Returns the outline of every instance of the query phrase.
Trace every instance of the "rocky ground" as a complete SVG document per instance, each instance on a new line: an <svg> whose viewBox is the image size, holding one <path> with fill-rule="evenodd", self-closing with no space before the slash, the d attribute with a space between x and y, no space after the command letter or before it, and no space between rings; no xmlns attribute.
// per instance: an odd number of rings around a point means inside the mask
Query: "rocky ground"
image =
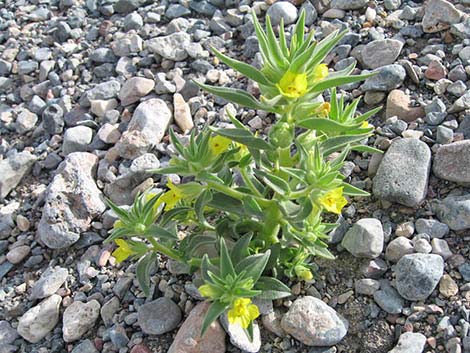
<svg viewBox="0 0 470 353"><path fill-rule="evenodd" d="M0 352L146 353L151 352L246 352L369 353L470 352L470 93L470 1L322 0L271 3L247 0L155 1L129 0L0 0L0 321ZM117 264L111 254L113 247L102 243L115 218L102 201L105 196L120 204L129 204L136 193L154 185L162 187L166 180L145 170L167 164L172 150L166 132L171 125L181 134L208 123L226 126L228 108L253 129L265 133L274 117L261 112L243 109L199 91L191 79L246 89L256 94L257 87L217 61L209 50L211 46L255 65L260 62L250 11L254 9L263 21L267 12L277 24L281 16L292 25L302 8L307 11L307 23L319 39L338 28L351 31L327 59L330 68L339 69L357 61L357 72L375 70L380 74L362 83L340 87L348 99L364 94L363 111L382 104L385 108L373 120L377 133L367 143L387 152L383 155L352 154L344 170L351 183L372 192L373 197L352 200L339 219L340 226L332 235L331 245L337 261L320 261L318 277L310 283L291 283L293 296L282 301L258 303L264 312L252 343L233 327L214 325L204 340L195 339L206 307L185 269L162 258L152 277L152 296L146 299L135 280L135 263Z"/></svg>

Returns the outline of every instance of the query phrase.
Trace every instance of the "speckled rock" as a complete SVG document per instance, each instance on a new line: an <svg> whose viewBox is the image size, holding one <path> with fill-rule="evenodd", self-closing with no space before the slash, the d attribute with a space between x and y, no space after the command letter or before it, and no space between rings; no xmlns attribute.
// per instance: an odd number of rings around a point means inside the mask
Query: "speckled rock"
<svg viewBox="0 0 470 353"><path fill-rule="evenodd" d="M470 183L470 140L464 140L445 145L440 146L435 156L433 164L433 171L436 176L442 179L460 183Z"/></svg>
<svg viewBox="0 0 470 353"><path fill-rule="evenodd" d="M404 332L406 333L401 334L398 342L396 346L390 351L387 353L422 353L424 349L426 342L426 336L420 333L408 332Z"/></svg>
<svg viewBox="0 0 470 353"><path fill-rule="evenodd" d="M470 194L459 196L449 196L442 200L438 200L433 203L433 209L440 221L448 225L450 229L458 231L461 230L470 229Z"/></svg>
<svg viewBox="0 0 470 353"><path fill-rule="evenodd" d="M93 327L100 314L100 305L98 301L94 299L86 303L76 301L66 308L63 315L63 326L62 330L63 334L63 338L65 342L72 342L79 339L89 330Z"/></svg>
<svg viewBox="0 0 470 353"><path fill-rule="evenodd" d="M343 239L341 245L353 255L360 258L375 258L379 256L383 249L383 245L384 241L382 225L379 220L372 218L365 218L358 221L348 230Z"/></svg>
<svg viewBox="0 0 470 353"><path fill-rule="evenodd" d="M68 269L57 266L54 268L48 268L41 276L32 289L30 296L31 299L39 299L47 297L55 293L62 285L67 279L68 275Z"/></svg>
<svg viewBox="0 0 470 353"><path fill-rule="evenodd" d="M144 333L158 335L174 330L181 320L182 316L180 308L170 299L165 297L163 297L147 303L138 308L138 322Z"/></svg>

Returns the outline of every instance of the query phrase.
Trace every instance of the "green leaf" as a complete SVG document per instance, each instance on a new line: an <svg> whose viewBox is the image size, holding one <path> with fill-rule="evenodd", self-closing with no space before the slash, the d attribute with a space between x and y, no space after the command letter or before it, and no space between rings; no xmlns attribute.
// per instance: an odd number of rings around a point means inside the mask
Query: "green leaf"
<svg viewBox="0 0 470 353"><path fill-rule="evenodd" d="M213 196L212 201L209 202L209 206L218 209L218 210L240 215L244 215L246 213L240 200L233 198L222 193L214 193Z"/></svg>
<svg viewBox="0 0 470 353"><path fill-rule="evenodd" d="M244 197L243 202L244 206L251 212L256 215L261 216L263 216L264 213L263 210L253 197L249 196L245 196L247 197Z"/></svg>
<svg viewBox="0 0 470 353"><path fill-rule="evenodd" d="M122 220L127 222L130 221L130 220L128 212L112 202L111 200L106 198L105 201L105 202L109 208L110 207L113 212Z"/></svg>
<svg viewBox="0 0 470 353"><path fill-rule="evenodd" d="M374 153L383 154L383 151L374 147L369 146L365 145L354 145L356 146L352 146L351 149L352 150L359 152L363 152Z"/></svg>
<svg viewBox="0 0 470 353"><path fill-rule="evenodd" d="M325 157L338 150L343 147L353 143L361 141L366 135L340 135L342 136L331 137L321 143L320 146L322 152Z"/></svg>
<svg viewBox="0 0 470 353"><path fill-rule="evenodd" d="M218 301L214 301L209 308L204 319L202 326L201 333L201 337L203 337L205 333L211 324L221 315L228 309L229 305L225 303Z"/></svg>
<svg viewBox="0 0 470 353"><path fill-rule="evenodd" d="M361 197L366 197L371 196L369 195L371 194L366 191L362 190L347 183L344 183L343 186L343 192L345 195Z"/></svg>
<svg viewBox="0 0 470 353"><path fill-rule="evenodd" d="M178 240L178 239L177 235L162 227L158 225L154 224L153 224L148 227L147 228L144 235L148 237L150 236L158 239L167 240Z"/></svg>
<svg viewBox="0 0 470 353"><path fill-rule="evenodd" d="M277 63L279 67L285 68L289 63L283 54L274 33L271 23L270 17L266 15L266 26L267 42L270 53L272 54Z"/></svg>
<svg viewBox="0 0 470 353"><path fill-rule="evenodd" d="M263 276L259 278L258 282L256 284L255 289L261 290L262 292L257 298L269 300L274 300L287 297L291 295L291 291L290 288L276 278Z"/></svg>
<svg viewBox="0 0 470 353"><path fill-rule="evenodd" d="M311 88L310 92L321 92L329 88L341 86L347 84L356 82L364 80L376 74L360 74L362 75L339 76L334 76L328 77L320 81Z"/></svg>
<svg viewBox="0 0 470 353"><path fill-rule="evenodd" d="M382 106L379 106L355 118L355 122L356 120L358 123L362 122L366 120L377 113L382 109Z"/></svg>
<svg viewBox="0 0 470 353"><path fill-rule="evenodd" d="M208 203L212 200L212 194L210 190L206 188L199 196L196 200L194 206L195 212L198 219L204 226L211 229L213 228L207 221L204 215L204 209Z"/></svg>
<svg viewBox="0 0 470 353"><path fill-rule="evenodd" d="M192 208L188 207L176 207L166 212L165 212L159 222L162 227L164 227L172 220L176 217L190 212L192 211Z"/></svg>
<svg viewBox="0 0 470 353"><path fill-rule="evenodd" d="M287 59L289 55L285 34L284 22L284 18L282 16L281 19L279 27L279 41L281 50L283 54Z"/></svg>
<svg viewBox="0 0 470 353"><path fill-rule="evenodd" d="M234 69L238 71L250 79L263 85L273 85L264 74L252 66L243 62L233 59L223 54L213 47L212 50L218 59L219 59L223 62Z"/></svg>
<svg viewBox="0 0 470 353"><path fill-rule="evenodd" d="M281 178L272 174L270 174L261 170L255 169L254 171L257 176L261 177L264 183L268 186L275 192L281 195L282 196L287 196L290 192L290 188L288 183Z"/></svg>
<svg viewBox="0 0 470 353"><path fill-rule="evenodd" d="M253 148L261 150L273 150L274 148L272 145L260 138L253 135L250 131L243 129L236 128L232 129L217 128L211 127L210 128L213 132L217 134L228 138L234 141L245 145L249 147L249 148Z"/></svg>
<svg viewBox="0 0 470 353"><path fill-rule="evenodd" d="M252 15L254 28L255 30L256 36L258 40L260 51L263 58L263 63L264 61L265 65L269 65L273 67L277 67L277 65L276 61L270 51L269 51L267 38L266 34L261 27L261 26L254 10L253 9Z"/></svg>
<svg viewBox="0 0 470 353"><path fill-rule="evenodd" d="M346 132L352 129L361 126L359 125L348 125L342 124L333 120L328 119L324 118L308 118L298 122L297 125L304 128L308 129L321 131L327 133L337 133Z"/></svg>
<svg viewBox="0 0 470 353"><path fill-rule="evenodd" d="M146 297L150 296L150 273L153 264L154 266L157 259L157 255L154 251L141 258L137 265L136 270L136 276L140 286Z"/></svg>
<svg viewBox="0 0 470 353"><path fill-rule="evenodd" d="M187 173L187 169L182 166L168 166L170 167L165 167L153 170L151 172L158 174L180 174Z"/></svg>
<svg viewBox="0 0 470 353"><path fill-rule="evenodd" d="M235 276L235 272L234 267L231 260L224 238L220 238L220 270L221 276L225 278L227 275Z"/></svg>
<svg viewBox="0 0 470 353"><path fill-rule="evenodd" d="M231 251L231 255L233 262L235 266L243 259L249 256L249 245L253 235L252 233L248 233L237 240Z"/></svg>
<svg viewBox="0 0 470 353"><path fill-rule="evenodd" d="M270 256L270 252L269 250L264 253L255 254L247 257L238 263L235 269L237 273L244 271L246 272L243 278L252 278L255 284L259 278L262 274L265 268Z"/></svg>

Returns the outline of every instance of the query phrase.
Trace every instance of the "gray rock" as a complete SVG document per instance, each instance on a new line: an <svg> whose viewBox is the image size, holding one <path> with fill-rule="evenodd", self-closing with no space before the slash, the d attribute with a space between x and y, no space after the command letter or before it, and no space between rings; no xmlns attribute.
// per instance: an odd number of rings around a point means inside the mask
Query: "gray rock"
<svg viewBox="0 0 470 353"><path fill-rule="evenodd" d="M442 100L438 98L435 98L431 103L425 106L425 111L426 115L424 120L429 124L432 125L438 125L444 120L447 115L446 108L446 106Z"/></svg>
<svg viewBox="0 0 470 353"><path fill-rule="evenodd" d="M463 13L455 8L451 3L445 0L431 0L426 3L425 9L425 13L422 22L423 31L426 33L432 33L441 31L447 29L452 24L459 23Z"/></svg>
<svg viewBox="0 0 470 353"><path fill-rule="evenodd" d="M119 278L113 288L113 291L120 299L124 298L124 297L131 285L133 281L133 278L129 276L125 276L120 278Z"/></svg>
<svg viewBox="0 0 470 353"><path fill-rule="evenodd" d="M38 119L37 115L33 113L26 109L25 109L21 111L21 112L17 117L16 121L15 126L17 133L22 134L24 134L34 129Z"/></svg>
<svg viewBox="0 0 470 353"><path fill-rule="evenodd" d="M220 321L222 325L225 330L229 335L231 343L235 346L239 348L244 352L248 352L253 353L259 352L261 345L261 338L259 326L256 322L253 322L253 340L251 341L245 332L240 325L236 324L230 324L228 321L227 315L226 313L221 316Z"/></svg>
<svg viewBox="0 0 470 353"><path fill-rule="evenodd" d="M37 281L32 289L30 296L31 300L39 299L47 297L55 293L62 285L67 279L68 275L68 270L57 266L54 268L48 268L42 275L38 281Z"/></svg>
<svg viewBox="0 0 470 353"><path fill-rule="evenodd" d="M470 263L466 262L468 263L463 264L458 267L459 272L467 283L468 282L470 281Z"/></svg>
<svg viewBox="0 0 470 353"><path fill-rule="evenodd" d="M460 196L449 196L442 200L436 201L433 206L433 209L440 221L448 225L450 229L458 231L461 230L470 229L470 194Z"/></svg>
<svg viewBox="0 0 470 353"><path fill-rule="evenodd" d="M449 227L445 224L433 219L428 219L420 218L415 222L415 226L418 234L423 233L428 234L432 238L442 238L446 236L449 232Z"/></svg>
<svg viewBox="0 0 470 353"><path fill-rule="evenodd" d="M417 253L403 256L398 262L395 268L397 289L401 296L408 300L415 301L420 300L424 300L430 295L437 285L443 274L444 268L444 262L441 256L433 254L423 254Z"/></svg>
<svg viewBox="0 0 470 353"><path fill-rule="evenodd" d="M389 65L383 66L374 71L379 73L372 77L368 78L365 82L361 87L363 91L383 91L387 92L399 87L402 83L406 76L406 72L404 68L400 65L396 64Z"/></svg>
<svg viewBox="0 0 470 353"><path fill-rule="evenodd" d="M332 0L330 7L333 8L345 10L353 10L360 9L364 7L368 4L368 0Z"/></svg>
<svg viewBox="0 0 470 353"><path fill-rule="evenodd" d="M137 30L139 30L143 25L143 19L141 15L136 12L134 12L127 15L124 20L124 29L126 32L132 30L132 29Z"/></svg>
<svg viewBox="0 0 470 353"><path fill-rule="evenodd" d="M426 336L420 333L408 332L404 332L406 333L401 334L399 340L397 344L389 353L422 353L424 349L426 342Z"/></svg>
<svg viewBox="0 0 470 353"><path fill-rule="evenodd" d="M452 106L448 111L450 113L457 113L470 108L470 91L467 91L467 92L455 101L454 102Z"/></svg>
<svg viewBox="0 0 470 353"><path fill-rule="evenodd" d="M4 262L4 263L0 265L0 280L4 278L7 273L12 269L14 265L11 263L7 261Z"/></svg>
<svg viewBox="0 0 470 353"><path fill-rule="evenodd" d="M284 315L281 321L281 327L289 334L306 345L313 346L331 346L336 344L343 339L347 332L349 324L343 317L321 300L311 296L307 296L302 298L296 299L290 307L288 312Z"/></svg>
<svg viewBox="0 0 470 353"><path fill-rule="evenodd" d="M465 19L462 23L452 24L451 27L450 32L456 36L461 37L459 38L465 39L470 37L470 20L469 18L465 18Z"/></svg>
<svg viewBox="0 0 470 353"><path fill-rule="evenodd" d="M19 320L17 331L23 338L32 343L37 343L47 335L51 331L52 331L58 322L59 318L59 309L62 299L60 295L54 294L37 305L28 310Z"/></svg>
<svg viewBox="0 0 470 353"><path fill-rule="evenodd" d="M388 10L394 10L398 9L401 5L401 0L385 0L384 3L385 8Z"/></svg>
<svg viewBox="0 0 470 353"><path fill-rule="evenodd" d="M392 39L386 39L382 40L376 40L369 43L363 48L362 53L362 58L365 65L371 69L375 69L386 65L393 64L399 55L403 47L403 43L400 41Z"/></svg>
<svg viewBox="0 0 470 353"><path fill-rule="evenodd" d="M151 146L158 144L164 136L165 132L169 125L172 118L172 114L167 105L163 100L154 98L141 103L136 109L126 131L122 136L116 147L121 157L129 159L133 159L147 152Z"/></svg>
<svg viewBox="0 0 470 353"><path fill-rule="evenodd" d="M396 202L411 207L417 207L424 199L426 195L428 179L431 161L431 152L428 146L417 139L400 139L394 141L383 157L373 182L373 194L380 198L392 202Z"/></svg>
<svg viewBox="0 0 470 353"><path fill-rule="evenodd" d="M11 327L10 323L7 321L0 321L0 347L6 345L13 343L18 336L17 331Z"/></svg>
<svg viewBox="0 0 470 353"><path fill-rule="evenodd" d="M62 108L57 104L51 104L44 109L42 113L42 122L44 130L52 135L62 133L64 125L64 121L63 117L64 113Z"/></svg>
<svg viewBox="0 0 470 353"><path fill-rule="evenodd" d="M190 10L184 6L179 4L171 4L168 8L165 13L165 16L170 19L174 19L192 14Z"/></svg>
<svg viewBox="0 0 470 353"><path fill-rule="evenodd" d="M390 314L399 314L402 312L404 305L404 300L400 296L396 290L390 284L387 280L381 280L380 283L381 287L379 291L374 292L374 300L379 306L381 308L385 311Z"/></svg>
<svg viewBox="0 0 470 353"><path fill-rule="evenodd" d="M208 16L213 16L217 9L210 2L203 0L201 1L191 1L189 4L191 8L192 9L196 12L203 15Z"/></svg>
<svg viewBox="0 0 470 353"><path fill-rule="evenodd" d="M449 247L448 242L443 239L435 238L431 240L432 249L432 253L436 254L440 256L445 260L446 260L453 255L453 254Z"/></svg>
<svg viewBox="0 0 470 353"><path fill-rule="evenodd" d="M389 243L386 249L385 257L388 261L395 262L399 261L404 255L410 254L414 252L414 248L412 242L408 239L402 236L395 239Z"/></svg>
<svg viewBox="0 0 470 353"><path fill-rule="evenodd" d="M86 108L90 107L90 100L106 100L117 97L121 87L121 85L118 81L114 80L109 81L105 82L99 84L90 90L85 93L80 99L79 103L82 107Z"/></svg>
<svg viewBox="0 0 470 353"><path fill-rule="evenodd" d="M182 314L180 308L170 299L166 297L161 297L159 299L146 303L138 308L138 322L143 332L147 334L160 335L172 331L180 322L182 318Z"/></svg>
<svg viewBox="0 0 470 353"><path fill-rule="evenodd" d="M34 163L38 158L27 151L24 151L19 153L14 152L8 155L8 157L0 161L0 199L4 198L20 183L22 179L31 169Z"/></svg>
<svg viewBox="0 0 470 353"><path fill-rule="evenodd" d="M96 186L93 176L98 160L95 155L84 152L76 152L68 155L58 168L57 173L48 187L45 194L45 203L41 219L38 226L38 234L43 243L53 249L68 247L79 239L80 234L87 231L92 220L103 212L106 208L101 196L101 192Z"/></svg>
<svg viewBox="0 0 470 353"><path fill-rule="evenodd" d="M63 326L62 328L63 338L65 342L72 342L78 340L92 328L99 316L100 310L100 303L94 299L86 303L76 301L66 308L63 315Z"/></svg>
<svg viewBox="0 0 470 353"><path fill-rule="evenodd" d="M93 135L93 130L86 126L78 126L67 129L64 134L62 149L63 154L66 155L70 154L74 152L84 152L88 150L89 145L92 141Z"/></svg>
<svg viewBox="0 0 470 353"><path fill-rule="evenodd" d="M445 145L439 147L435 156L433 166L433 171L436 176L442 179L460 183L470 183L470 140L464 140Z"/></svg>
<svg viewBox="0 0 470 353"><path fill-rule="evenodd" d="M356 257L365 258L375 258L379 256L383 249L384 238L383 233L382 225L379 220L372 218L365 218L356 222L346 233L341 243L343 247Z"/></svg>
<svg viewBox="0 0 470 353"><path fill-rule="evenodd" d="M454 137L454 135L453 130L447 127L443 126L438 126L436 130L436 142L440 144L449 144L453 141Z"/></svg>
<svg viewBox="0 0 470 353"><path fill-rule="evenodd" d="M129 342L126 331L124 327L120 325L114 325L109 331L108 330L111 341L115 347L120 348L126 347Z"/></svg>
<svg viewBox="0 0 470 353"><path fill-rule="evenodd" d="M12 68L12 64L9 62L2 59L0 59L0 76L6 76L10 74Z"/></svg>
<svg viewBox="0 0 470 353"><path fill-rule="evenodd" d="M141 3L141 0L118 0L114 5L114 11L118 13L128 13L138 9Z"/></svg>
<svg viewBox="0 0 470 353"><path fill-rule="evenodd" d="M190 35L184 32L177 32L167 36L152 38L147 42L147 46L149 50L167 59L175 61L182 61L187 58L188 55L185 48L189 45L190 41Z"/></svg>
<svg viewBox="0 0 470 353"><path fill-rule="evenodd" d="M136 102L142 97L148 94L155 86L155 81L141 77L132 77L124 83L119 93L119 98L121 102L121 105L126 106Z"/></svg>
<svg viewBox="0 0 470 353"><path fill-rule="evenodd" d="M118 60L117 59L112 50L108 48L97 48L90 54L89 58L94 62L99 64L106 63L114 63Z"/></svg>
<svg viewBox="0 0 470 353"><path fill-rule="evenodd" d="M355 282L355 290L356 294L361 294L366 295L373 296L376 291L380 289L380 282L376 280L367 278L365 279L360 279L356 281Z"/></svg>
<svg viewBox="0 0 470 353"><path fill-rule="evenodd" d="M295 22L298 16L297 9L293 4L287 1L280 1L276 2L269 7L267 11L267 15L270 16L271 21L273 26L277 26L280 23L281 19L284 19L284 24L287 25Z"/></svg>
<svg viewBox="0 0 470 353"><path fill-rule="evenodd" d="M99 353L92 341L89 339L85 339L87 340L84 340L73 349L71 353Z"/></svg>
<svg viewBox="0 0 470 353"><path fill-rule="evenodd" d="M11 263L14 264L18 264L22 262L26 256L30 253L31 249L30 246L26 245L21 245L11 249L6 255L6 259Z"/></svg>
<svg viewBox="0 0 470 353"><path fill-rule="evenodd" d="M101 308L100 314L105 326L110 326L113 322L113 317L115 313L119 310L120 306L120 302L118 298L114 296L109 300L105 303L103 305Z"/></svg>
<svg viewBox="0 0 470 353"><path fill-rule="evenodd" d="M19 61L18 64L18 73L19 75L23 75L31 73L37 70L39 66L38 62L31 60L27 60L29 61Z"/></svg>

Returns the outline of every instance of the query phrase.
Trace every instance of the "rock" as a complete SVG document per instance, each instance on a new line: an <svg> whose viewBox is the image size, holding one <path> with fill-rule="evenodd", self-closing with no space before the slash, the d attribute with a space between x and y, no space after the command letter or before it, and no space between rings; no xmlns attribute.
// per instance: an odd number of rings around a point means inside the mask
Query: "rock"
<svg viewBox="0 0 470 353"><path fill-rule="evenodd" d="M36 155L32 155L29 151L25 151L18 153L14 151L8 154L6 159L0 160L0 200L5 198L21 181L24 176L29 173L34 163L37 159Z"/></svg>
<svg viewBox="0 0 470 353"><path fill-rule="evenodd" d="M397 262L405 255L410 254L414 252L413 244L410 240L404 237L398 237L389 243L386 249L385 258L389 261L393 262Z"/></svg>
<svg viewBox="0 0 470 353"><path fill-rule="evenodd" d="M158 299L144 304L138 310L138 322L143 332L147 334L160 335L171 331L177 327L181 320L182 316L180 308L171 299L164 297Z"/></svg>
<svg viewBox="0 0 470 353"><path fill-rule="evenodd" d="M217 352L226 352L225 337L225 333L217 320L211 324L203 337L200 336L202 324L204 318L210 305L210 302L202 302L197 305L190 313L176 335L167 353L194 353Z"/></svg>
<svg viewBox="0 0 470 353"><path fill-rule="evenodd" d="M124 20L124 30L127 32L133 29L138 30L143 26L143 19L141 15L136 12L134 12L127 15Z"/></svg>
<svg viewBox="0 0 470 353"><path fill-rule="evenodd" d="M186 59L188 55L185 48L190 44L191 40L189 34L184 32L177 32L171 34L167 36L152 38L147 42L147 46L151 52L155 53L161 56L166 59L174 61L182 61Z"/></svg>
<svg viewBox="0 0 470 353"><path fill-rule="evenodd" d="M353 255L356 257L365 258L376 258L382 253L384 239L382 225L379 220L372 218L365 218L358 221L348 230L343 239L341 245Z"/></svg>
<svg viewBox="0 0 470 353"><path fill-rule="evenodd" d="M451 24L459 23L462 16L462 12L456 9L450 2L443 0L431 0L426 3L425 9L425 13L422 22L423 31L426 33L432 33L441 31L449 28Z"/></svg>
<svg viewBox="0 0 470 353"><path fill-rule="evenodd" d="M281 19L284 19L284 24L286 25L294 23L296 21L298 14L297 8L291 3L287 1L280 1L276 2L269 7L267 11L267 15L270 16L271 22L273 26L277 26L280 23Z"/></svg>
<svg viewBox="0 0 470 353"><path fill-rule="evenodd" d="M460 183L470 183L470 140L464 140L440 146L435 156L433 166L433 171L436 176L442 179Z"/></svg>
<svg viewBox="0 0 470 353"><path fill-rule="evenodd" d="M121 135L120 131L119 130L118 124L114 125L108 124L110 123L105 123L99 130L97 134L98 138L102 141L107 144L114 144L120 139Z"/></svg>
<svg viewBox="0 0 470 353"><path fill-rule="evenodd" d="M93 88L85 93L80 99L80 106L86 108L90 107L90 100L106 100L111 99L116 97L120 91L122 85L118 81L114 80L109 80L111 81L104 82L97 85Z"/></svg>
<svg viewBox="0 0 470 353"><path fill-rule="evenodd" d="M146 96L150 92L152 91L156 83L152 80L141 77L132 77L124 83L119 93L119 98L121 102L121 105L126 106L136 102L142 97Z"/></svg>
<svg viewBox="0 0 470 353"><path fill-rule="evenodd" d="M93 130L86 126L78 126L67 129L65 132L62 148L62 152L66 155L75 152L83 152L87 151L88 147L92 140L93 134Z"/></svg>
<svg viewBox="0 0 470 353"><path fill-rule="evenodd" d="M102 118L107 114L105 113L114 109L118 106L118 103L116 99L110 99L108 100L91 100L90 103L91 107L90 108L91 112L100 118Z"/></svg>
<svg viewBox="0 0 470 353"><path fill-rule="evenodd" d="M387 353L422 353L424 349L426 342L426 336L420 333L406 332L401 334L398 342L396 346L390 351Z"/></svg>
<svg viewBox="0 0 470 353"><path fill-rule="evenodd" d="M18 264L23 261L24 258L29 254L31 250L30 246L26 245L22 245L16 247L12 249L7 253L6 257L9 262L13 264Z"/></svg>
<svg viewBox="0 0 470 353"><path fill-rule="evenodd" d="M17 331L11 327L10 323L7 321L0 321L0 347L3 346L9 345L9 344L13 343L18 336Z"/></svg>
<svg viewBox="0 0 470 353"><path fill-rule="evenodd" d="M442 79L446 77L447 73L447 70L439 60L434 60L429 63L429 64L424 74L426 78L437 81Z"/></svg>
<svg viewBox="0 0 470 353"><path fill-rule="evenodd" d="M40 278L35 284L31 291L30 298L32 300L45 298L55 293L62 285L67 280L68 276L68 269L57 266L53 268L49 268L44 272Z"/></svg>
<svg viewBox="0 0 470 353"><path fill-rule="evenodd" d="M370 42L363 48L362 53L363 61L366 66L371 69L376 69L382 66L387 65L393 64L398 57L403 47L403 42L393 39L385 39L383 40L377 40Z"/></svg>
<svg viewBox="0 0 470 353"><path fill-rule="evenodd" d="M461 230L470 229L470 194L459 196L447 196L444 200L440 200L434 203L433 209L440 221L448 225L450 229L458 231Z"/></svg>
<svg viewBox="0 0 470 353"><path fill-rule="evenodd" d="M43 127L49 134L53 135L62 133L65 124L63 118L64 114L63 110L60 105L56 104L51 104L44 109L42 113L42 121Z"/></svg>
<svg viewBox="0 0 470 353"><path fill-rule="evenodd" d="M411 100L409 96L404 92L400 90L392 90L389 94L387 98L386 111L385 115L387 119L391 117L395 116L404 121L409 122L415 121L415 120L424 116L424 110L421 106L415 107L411 106Z"/></svg>
<svg viewBox="0 0 470 353"><path fill-rule="evenodd" d="M441 279L439 283L439 291L444 297L449 298L456 295L458 293L459 289L457 283L453 280L451 276L447 274L444 274Z"/></svg>
<svg viewBox="0 0 470 353"><path fill-rule="evenodd" d="M104 304L101 308L100 314L105 326L110 326L113 322L113 318L114 314L118 311L120 307L120 303L119 298L118 298L114 296Z"/></svg>
<svg viewBox="0 0 470 353"><path fill-rule="evenodd" d="M25 109L21 111L21 112L17 117L15 126L17 133L22 134L24 134L28 132L33 130L38 120L38 119L37 115L33 113L26 109Z"/></svg>
<svg viewBox="0 0 470 353"><path fill-rule="evenodd" d="M94 299L86 303L75 301L65 309L63 316L63 326L62 330L63 334L63 338L65 342L72 342L78 340L92 328L99 316L100 310L100 303Z"/></svg>
<svg viewBox="0 0 470 353"><path fill-rule="evenodd" d="M398 9L401 5L401 0L385 0L384 3L385 8L388 10L394 10Z"/></svg>
<svg viewBox="0 0 470 353"><path fill-rule="evenodd" d="M115 12L124 14L129 13L139 8L140 4L141 4L141 0L118 0L114 5L114 10Z"/></svg>
<svg viewBox="0 0 470 353"><path fill-rule="evenodd" d="M426 116L424 120L429 124L432 125L439 125L446 118L447 114L446 110L446 106L442 100L438 98L434 98L432 102L430 104L426 105L425 110Z"/></svg>
<svg viewBox="0 0 470 353"><path fill-rule="evenodd" d="M452 106L448 111L450 113L457 113L470 108L470 91L467 91L467 92L455 101Z"/></svg>
<svg viewBox="0 0 470 353"><path fill-rule="evenodd" d="M379 306L381 308L385 311L390 314L399 314L402 312L404 305L404 300L400 296L396 290L390 284L387 280L380 281L381 288L374 293L374 300Z"/></svg>
<svg viewBox="0 0 470 353"><path fill-rule="evenodd" d="M446 260L453 255L452 251L450 249L448 244L445 240L437 238L433 238L431 242L432 249L432 253L436 254L440 256L445 260Z"/></svg>
<svg viewBox="0 0 470 353"><path fill-rule="evenodd" d="M438 126L436 130L436 142L439 144L448 144L452 142L454 138L454 134L452 129L442 126Z"/></svg>
<svg viewBox="0 0 470 353"><path fill-rule="evenodd" d="M378 169L377 173L373 181L373 194L382 199L392 202L396 202L411 207L417 207L424 199L426 195L428 179L431 161L431 152L428 146L419 140L415 139L398 139L393 142L385 154Z"/></svg>
<svg viewBox="0 0 470 353"><path fill-rule="evenodd" d="M410 301L425 300L432 292L439 282L443 274L444 268L444 261L439 255L431 254L423 254L417 253L403 256L398 262L395 268L397 289L401 296Z"/></svg>
<svg viewBox="0 0 470 353"><path fill-rule="evenodd" d="M129 159L133 159L147 152L151 146L158 144L163 137L169 125L172 118L172 114L164 100L153 98L139 104L135 111L126 131L123 134L116 146L120 156Z"/></svg>
<svg viewBox="0 0 470 353"><path fill-rule="evenodd" d="M389 65L383 66L374 71L379 73L378 74L367 79L361 87L364 92L371 91L383 91L387 92L399 87L402 83L406 76L406 72L404 68L400 65L396 64Z"/></svg>
<svg viewBox="0 0 470 353"><path fill-rule="evenodd" d="M419 218L415 223L416 229L418 233L423 233L427 234L432 238L442 238L449 233L449 227L445 224L433 219L429 219Z"/></svg>
<svg viewBox="0 0 470 353"><path fill-rule="evenodd" d="M254 320L253 325L253 338L251 341L245 332L240 325L236 324L230 324L228 321L227 314L225 313L220 317L220 321L222 325L225 330L229 335L231 343L235 346L239 348L244 352L256 353L260 350L261 344L261 338L259 326Z"/></svg>
<svg viewBox="0 0 470 353"><path fill-rule="evenodd" d="M101 191L97 188L93 176L99 158L92 154L84 152L76 152L68 155L58 168L57 173L48 187L45 194L45 203L41 219L38 226L38 234L42 242L50 248L55 249L68 247L77 241L82 233L87 231L93 219L105 211L106 207L102 199Z"/></svg>
<svg viewBox="0 0 470 353"><path fill-rule="evenodd" d="M321 300L311 296L307 296L302 298L296 299L290 307L288 312L284 316L281 321L281 327L289 334L306 345L313 346L331 346L336 344L343 339L347 332L349 325L347 321L333 309L326 304Z"/></svg>
<svg viewBox="0 0 470 353"><path fill-rule="evenodd" d="M108 48L97 48L90 54L89 58L94 62L99 64L106 63L113 63L117 61L117 59L112 50Z"/></svg>
<svg viewBox="0 0 470 353"><path fill-rule="evenodd" d="M380 289L380 282L376 280L367 278L365 279L360 279L355 281L355 290L356 294L361 294L366 295L373 296L376 291Z"/></svg>
<svg viewBox="0 0 470 353"><path fill-rule="evenodd" d="M364 8L367 4L369 0L332 0L331 5L330 3L331 8L333 8L345 10L355 10Z"/></svg>
<svg viewBox="0 0 470 353"><path fill-rule="evenodd" d="M60 295L54 294L37 305L28 310L19 320L17 331L24 339L32 343L37 343L51 331L52 331L58 322L59 318L59 309L62 299Z"/></svg>
<svg viewBox="0 0 470 353"><path fill-rule="evenodd" d="M92 341L88 339L87 339L85 340L84 340L73 349L71 353L99 353Z"/></svg>
<svg viewBox="0 0 470 353"><path fill-rule="evenodd" d="M174 19L192 14L190 10L184 6L179 4L171 4L167 9L165 13L165 16L170 19Z"/></svg>
<svg viewBox="0 0 470 353"><path fill-rule="evenodd" d="M193 120L191 115L191 111L189 105L185 101L182 95L176 92L173 97L174 114L174 118L181 130L185 133L191 130L194 126Z"/></svg>

